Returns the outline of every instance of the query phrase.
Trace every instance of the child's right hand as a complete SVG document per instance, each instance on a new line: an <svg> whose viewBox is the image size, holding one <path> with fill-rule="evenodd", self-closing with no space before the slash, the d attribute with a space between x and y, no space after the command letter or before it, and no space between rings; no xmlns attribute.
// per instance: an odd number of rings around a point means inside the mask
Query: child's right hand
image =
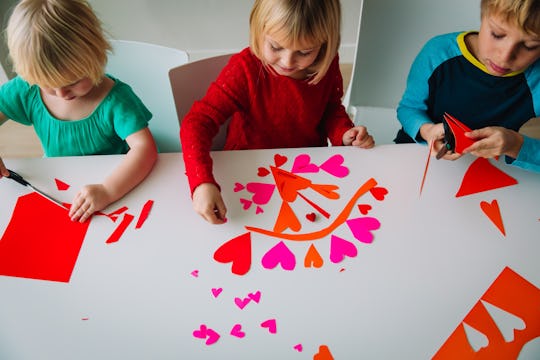
<svg viewBox="0 0 540 360"><path fill-rule="evenodd" d="M106 188L101 184L92 184L90 185L85 185L76 195L69 211L69 216L72 221L78 221L82 223L92 216L92 214L103 209L109 205L112 201L111 197L108 193Z"/></svg>
<svg viewBox="0 0 540 360"><path fill-rule="evenodd" d="M1 156L0 159L0 178L3 177L8 177L10 175L2 160Z"/></svg>
<svg viewBox="0 0 540 360"><path fill-rule="evenodd" d="M437 124L425 124L421 126L420 131L420 135L428 144L431 148L431 155L436 156L441 149L445 145L443 141L444 137L444 126L441 122ZM455 160L461 157L462 154L448 152L441 158L448 160Z"/></svg>
<svg viewBox="0 0 540 360"><path fill-rule="evenodd" d="M226 222L226 218L225 216L227 211L219 189L215 184L209 183L204 183L198 186L197 186L192 195L192 199L194 210L207 221L213 224L222 224Z"/></svg>

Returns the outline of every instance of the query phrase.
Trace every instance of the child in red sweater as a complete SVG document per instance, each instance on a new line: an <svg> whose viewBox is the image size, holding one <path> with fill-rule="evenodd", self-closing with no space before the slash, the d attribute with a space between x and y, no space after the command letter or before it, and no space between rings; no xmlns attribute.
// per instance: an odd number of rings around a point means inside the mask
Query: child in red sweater
<svg viewBox="0 0 540 360"><path fill-rule="evenodd" d="M231 117L224 150L327 146L329 140L332 145L351 145L363 148L372 148L375 142L364 126L354 126L341 102L343 94L343 82L339 67L338 50L340 39L341 8L339 0L255 0L250 17L250 47L233 56L201 100L195 102L182 122L180 134L184 159L195 211L210 223L217 224L225 222L226 208L217 183L212 173L212 160L209 154L213 139L222 125Z"/></svg>

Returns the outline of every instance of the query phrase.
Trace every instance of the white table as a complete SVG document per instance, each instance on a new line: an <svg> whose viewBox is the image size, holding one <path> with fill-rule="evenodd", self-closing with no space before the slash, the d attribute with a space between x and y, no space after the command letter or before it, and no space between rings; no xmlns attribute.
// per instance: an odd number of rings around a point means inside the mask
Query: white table
<svg viewBox="0 0 540 360"><path fill-rule="evenodd" d="M93 217L69 283L0 276L0 359L312 359L320 345L327 345L335 359L431 359L506 265L535 285L540 286L539 240L540 216L540 176L500 163L496 166L519 181L518 185L458 198L454 196L472 157L453 162L432 160L422 195L418 193L427 153L427 148L416 144L380 146L368 151L348 147L222 152L213 153L216 174L228 208L228 223L219 226L207 224L192 209L181 154L161 154L154 170L142 184L107 210L127 206L134 216L148 199L155 200L149 217L140 230L131 225L117 243L104 243L116 225L104 217ZM339 185L340 200L316 202L334 217L360 185L372 178L389 192L383 201L377 201L368 193L357 202L373 205L369 215L382 223L370 245L355 240L344 224L332 233L356 244L358 255L333 264L329 259L330 236L311 242L285 242L298 261L294 270L264 269L260 259L281 240L252 232L252 264L249 272L242 276L233 274L229 265L214 261L213 254L223 243L246 232L246 225L272 230L281 202L276 191L262 214L255 214L254 207L244 211L240 202L243 192L234 192L235 183L270 181L257 175L258 168L274 165L274 155L279 154L289 157L283 168L289 170L296 155L309 154L313 163L320 164L336 153L342 154L351 174L340 179L323 172L301 175L315 182ZM30 183L69 203L79 186L100 181L120 160L119 155L80 158L4 159L7 166L23 175ZM0 179L0 235L7 226L17 198L29 191L12 181ZM480 210L479 201L499 201L507 236L503 236ZM319 214L315 222L306 221L302 214L313 210L304 200L295 205L305 232L315 230L327 221ZM310 243L315 244L325 262L321 269L303 267L303 259ZM203 323L222 336L214 345L207 345L192 335ZM260 290L260 302L251 301L242 311L234 302L235 297L243 298ZM273 335L259 324L268 319L276 319L277 332ZM234 324L241 324L246 336L240 339L229 334ZM54 184L55 177L72 185L67 191L58 191ZM217 299L212 294L212 288L223 288ZM355 204L351 217L361 216ZM302 343L302 353L293 348Z"/></svg>

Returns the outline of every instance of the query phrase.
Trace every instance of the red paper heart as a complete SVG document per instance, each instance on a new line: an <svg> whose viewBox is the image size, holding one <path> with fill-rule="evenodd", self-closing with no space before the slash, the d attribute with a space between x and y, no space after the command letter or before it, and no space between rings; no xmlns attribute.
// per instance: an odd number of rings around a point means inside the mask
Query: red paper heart
<svg viewBox="0 0 540 360"><path fill-rule="evenodd" d="M230 240L219 247L214 254L214 259L219 262L224 263L232 263L231 271L235 274L240 275L246 274L249 270L251 265L251 233L248 232Z"/></svg>
<svg viewBox="0 0 540 360"><path fill-rule="evenodd" d="M386 188L382 187L374 187L370 189L371 194L373 195L375 199L379 201L383 201L388 193L388 191Z"/></svg>
<svg viewBox="0 0 540 360"><path fill-rule="evenodd" d="M245 188L243 184L236 182L234 188L234 192L238 192L244 189Z"/></svg>
<svg viewBox="0 0 540 360"><path fill-rule="evenodd" d="M358 208L362 215L367 215L372 208L370 205L366 204L362 204L358 205Z"/></svg>
<svg viewBox="0 0 540 360"><path fill-rule="evenodd" d="M288 159L287 157L279 154L276 154L274 157L274 159L276 167L279 167L286 163Z"/></svg>
<svg viewBox="0 0 540 360"><path fill-rule="evenodd" d="M270 174L270 171L267 169L263 167L259 167L258 170L258 176L263 177L264 177Z"/></svg>
<svg viewBox="0 0 540 360"><path fill-rule="evenodd" d="M499 206L497 200L494 200L490 203L485 201L481 201L480 206L482 210L486 215L500 231L504 236L506 235L504 226Z"/></svg>
<svg viewBox="0 0 540 360"><path fill-rule="evenodd" d="M310 214L306 214L306 219L312 222L314 222L316 219L316 214L314 213L308 213Z"/></svg>

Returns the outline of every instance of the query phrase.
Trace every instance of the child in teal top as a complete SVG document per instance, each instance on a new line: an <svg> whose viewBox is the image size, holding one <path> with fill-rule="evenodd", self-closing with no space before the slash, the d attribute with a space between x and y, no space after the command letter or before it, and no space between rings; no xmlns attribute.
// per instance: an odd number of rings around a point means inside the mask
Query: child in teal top
<svg viewBox="0 0 540 360"><path fill-rule="evenodd" d="M157 148L148 126L151 114L129 86L104 72L110 45L105 38L99 21L86 0L21 0L15 8L8 22L7 32L9 53L18 76L0 88L0 124L10 119L26 125L33 125L42 144L46 156L75 156L105 154L127 154L115 170L100 184L85 185L76 195L72 203L69 214L73 221L85 221L95 212L101 210L122 197L142 181L151 170L157 158ZM0 177L9 175L0 158Z"/></svg>

